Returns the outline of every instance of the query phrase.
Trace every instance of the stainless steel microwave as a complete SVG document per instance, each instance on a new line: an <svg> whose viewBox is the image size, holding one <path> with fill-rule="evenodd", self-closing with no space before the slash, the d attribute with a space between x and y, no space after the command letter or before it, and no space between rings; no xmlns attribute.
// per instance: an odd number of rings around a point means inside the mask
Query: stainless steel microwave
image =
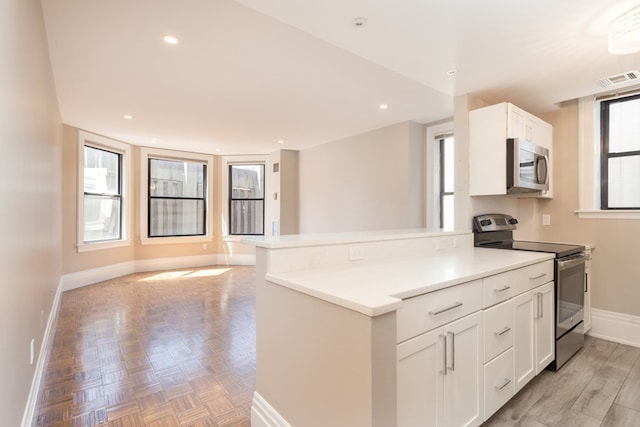
<svg viewBox="0 0 640 427"><path fill-rule="evenodd" d="M507 194L514 194L538 192L549 190L549 152L546 148L536 145L529 141L518 138L509 138L507 142Z"/></svg>

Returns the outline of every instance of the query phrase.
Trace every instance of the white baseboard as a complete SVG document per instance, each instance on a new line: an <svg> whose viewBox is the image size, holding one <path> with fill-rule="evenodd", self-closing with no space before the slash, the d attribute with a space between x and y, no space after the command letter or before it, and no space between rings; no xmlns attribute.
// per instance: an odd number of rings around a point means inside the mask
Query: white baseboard
<svg viewBox="0 0 640 427"><path fill-rule="evenodd" d="M223 254L221 255L200 255L192 256L160 258L139 260L110 265L93 269L85 270L68 274L62 276L62 292L74 289L107 280L138 272L145 272L172 269L207 266L212 265L255 265L256 259L254 254L247 254L231 255Z"/></svg>
<svg viewBox="0 0 640 427"><path fill-rule="evenodd" d="M62 277L58 284L49 314L38 356L33 379L27 401L21 424L22 427L29 427L33 424L38 397L44 371L46 360L55 335L55 329L57 322L62 290Z"/></svg>
<svg viewBox="0 0 640 427"><path fill-rule="evenodd" d="M640 347L640 317L631 315L601 310L592 308L591 313L591 322L592 326L588 334L590 336L636 347Z"/></svg>
<svg viewBox="0 0 640 427"><path fill-rule="evenodd" d="M68 274L62 276L62 292L67 291L102 281L111 279L133 273L135 272L135 262L125 262L123 263L115 264L88 270L85 270Z"/></svg>
<svg viewBox="0 0 640 427"><path fill-rule="evenodd" d="M251 410L251 427L291 427L291 425L257 392L254 393Z"/></svg>
<svg viewBox="0 0 640 427"><path fill-rule="evenodd" d="M169 269L176 269L214 265L217 263L217 255L197 255L195 256L172 257L138 260L135 261L135 272L145 272Z"/></svg>

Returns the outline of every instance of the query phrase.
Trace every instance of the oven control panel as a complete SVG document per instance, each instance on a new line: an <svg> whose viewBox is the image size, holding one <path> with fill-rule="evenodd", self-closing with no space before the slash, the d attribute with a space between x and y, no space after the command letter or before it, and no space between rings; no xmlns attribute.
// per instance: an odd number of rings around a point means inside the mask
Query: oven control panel
<svg viewBox="0 0 640 427"><path fill-rule="evenodd" d="M479 215L473 218L473 228L474 232L501 231L507 231L516 230L518 222L516 218L506 214L485 214L483 215Z"/></svg>

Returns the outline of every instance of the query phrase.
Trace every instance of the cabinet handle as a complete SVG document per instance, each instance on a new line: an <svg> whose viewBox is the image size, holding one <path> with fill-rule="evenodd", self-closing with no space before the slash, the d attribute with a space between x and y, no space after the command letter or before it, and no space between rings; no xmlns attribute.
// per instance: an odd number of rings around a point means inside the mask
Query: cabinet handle
<svg viewBox="0 0 640 427"><path fill-rule="evenodd" d="M540 314L540 318L543 318L544 316L544 309L543 298L543 294L541 291L539 294Z"/></svg>
<svg viewBox="0 0 640 427"><path fill-rule="evenodd" d="M588 293L588 279L589 273L585 273L585 282L584 280L585 286L585 293Z"/></svg>
<svg viewBox="0 0 640 427"><path fill-rule="evenodd" d="M450 331L446 333L451 335L451 366L448 368L452 371L455 371L455 333Z"/></svg>
<svg viewBox="0 0 640 427"><path fill-rule="evenodd" d="M497 336L501 336L510 331L511 329L510 327L506 326L505 326L503 330L499 332L495 332L493 333Z"/></svg>
<svg viewBox="0 0 640 427"><path fill-rule="evenodd" d="M443 371L442 371L444 375L447 375L447 339L446 335L440 335L443 339L444 346L443 347L443 351L444 355L443 360Z"/></svg>
<svg viewBox="0 0 640 427"><path fill-rule="evenodd" d="M541 273L540 275L532 277L529 277L529 280L534 280L539 279L548 275L545 273Z"/></svg>
<svg viewBox="0 0 640 427"><path fill-rule="evenodd" d="M495 389L499 391L503 390L509 383L510 385L511 380L506 378L505 377L503 384L499 386L495 386Z"/></svg>
<svg viewBox="0 0 640 427"><path fill-rule="evenodd" d="M507 285L505 285L505 286L499 289L494 289L495 294L496 293L499 293L509 290L511 287Z"/></svg>
<svg viewBox="0 0 640 427"><path fill-rule="evenodd" d="M439 310L434 312L429 312L429 315L436 316L441 314L459 307L463 306L463 303L461 302L456 302L455 304L451 306L444 309Z"/></svg>

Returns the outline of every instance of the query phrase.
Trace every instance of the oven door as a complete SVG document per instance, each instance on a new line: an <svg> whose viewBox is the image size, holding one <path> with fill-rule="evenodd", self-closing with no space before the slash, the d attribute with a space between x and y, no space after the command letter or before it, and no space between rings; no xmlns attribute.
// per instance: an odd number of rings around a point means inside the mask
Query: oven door
<svg viewBox="0 0 640 427"><path fill-rule="evenodd" d="M583 320L584 314L584 291L585 269L586 255L583 253L559 259L556 260L556 339L558 339L571 330Z"/></svg>

